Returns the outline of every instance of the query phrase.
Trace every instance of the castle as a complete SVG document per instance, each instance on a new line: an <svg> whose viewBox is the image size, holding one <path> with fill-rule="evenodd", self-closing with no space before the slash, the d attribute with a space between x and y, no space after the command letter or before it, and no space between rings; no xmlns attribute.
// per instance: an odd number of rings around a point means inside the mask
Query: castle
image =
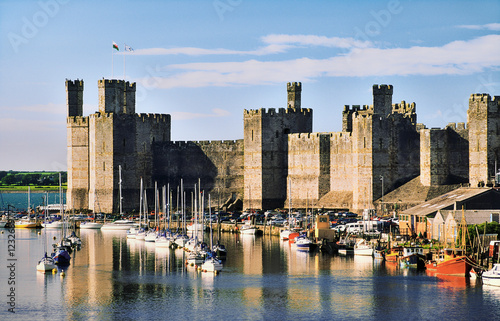
<svg viewBox="0 0 500 321"><path fill-rule="evenodd" d="M230 209L243 202L242 208L269 209L284 207L307 208L347 209L357 212L374 207L383 200L384 195L416 179L422 186L436 186L468 183L472 186L493 185L500 148L500 97L486 94L472 94L469 100L468 123L450 124L443 129L428 129L416 123L416 103L392 103L393 87L389 85L373 85L373 105L343 106L341 132L312 133L312 110L301 107L302 83L287 83L287 108L244 110L244 128L243 139L231 141L199 141L177 142L171 141L171 117L167 114L135 114L135 84L119 80L98 80L99 112L83 117L83 80L66 80L67 103L68 175L67 203L69 209L87 209L109 213L119 213L121 188L123 212L138 211L141 178L153 205L154 186L169 185L175 208L181 179L188 199L199 179L203 190L212 194L213 204Z"/></svg>

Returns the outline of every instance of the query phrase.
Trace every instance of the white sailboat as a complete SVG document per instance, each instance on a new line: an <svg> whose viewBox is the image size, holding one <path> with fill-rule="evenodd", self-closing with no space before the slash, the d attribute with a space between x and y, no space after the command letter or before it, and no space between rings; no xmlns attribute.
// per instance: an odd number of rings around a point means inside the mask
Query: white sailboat
<svg viewBox="0 0 500 321"><path fill-rule="evenodd" d="M94 206L94 210L93 217L93 221L89 221L81 222L80 225L80 229L100 229L103 225L103 224L96 222L95 203ZM99 212L101 212L98 199L97 196L97 191L98 190L94 189L95 199L97 203L99 210Z"/></svg>
<svg viewBox="0 0 500 321"><path fill-rule="evenodd" d="M47 244L48 242L47 237L46 230L44 230L44 255L37 265L37 271L43 272L44 273L48 271L51 271L56 268L56 266L53 258L47 255ZM45 209L44 214L44 220L46 223L47 217L47 209ZM46 203L48 203L48 195L47 193L45 200L46 198Z"/></svg>
<svg viewBox="0 0 500 321"><path fill-rule="evenodd" d="M212 272L222 271L223 266L222 262L217 258L215 254L212 250L213 246L213 239L212 224L210 224L210 250L206 258L201 267L202 271ZM209 217L211 217L211 202L210 193L209 196Z"/></svg>
<svg viewBox="0 0 500 321"><path fill-rule="evenodd" d="M117 220L111 223L105 223L100 229L104 231L109 230L128 230L133 227L137 227L138 223L133 222L135 221L122 219L121 220ZM119 198L120 216L122 216L122 190L121 165L119 165Z"/></svg>

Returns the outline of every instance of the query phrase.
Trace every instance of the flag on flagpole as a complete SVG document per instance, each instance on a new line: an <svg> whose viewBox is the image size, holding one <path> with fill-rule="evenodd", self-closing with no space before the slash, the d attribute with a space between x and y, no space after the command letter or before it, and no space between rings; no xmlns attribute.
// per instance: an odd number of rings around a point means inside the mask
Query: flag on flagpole
<svg viewBox="0 0 500 321"><path fill-rule="evenodd" d="M117 50L118 52L119 50L119 48L117 44L113 41L113 48Z"/></svg>
<svg viewBox="0 0 500 321"><path fill-rule="evenodd" d="M135 50L129 46L125 44L124 47L125 45L125 50L131 52L132 52Z"/></svg>

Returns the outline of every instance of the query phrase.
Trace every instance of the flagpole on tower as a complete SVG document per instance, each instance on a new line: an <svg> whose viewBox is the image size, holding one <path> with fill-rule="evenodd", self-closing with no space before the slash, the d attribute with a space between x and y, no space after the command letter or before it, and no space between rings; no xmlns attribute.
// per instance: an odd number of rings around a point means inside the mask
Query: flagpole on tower
<svg viewBox="0 0 500 321"><path fill-rule="evenodd" d="M114 61L113 63L114 50L120 51L119 50L119 48L117 44L113 41L112 44L112 80L114 76Z"/></svg>
<svg viewBox="0 0 500 321"><path fill-rule="evenodd" d="M123 78L125 82L126 79L126 75L125 60L125 52L123 54ZM124 44L125 51L126 51L126 44Z"/></svg>

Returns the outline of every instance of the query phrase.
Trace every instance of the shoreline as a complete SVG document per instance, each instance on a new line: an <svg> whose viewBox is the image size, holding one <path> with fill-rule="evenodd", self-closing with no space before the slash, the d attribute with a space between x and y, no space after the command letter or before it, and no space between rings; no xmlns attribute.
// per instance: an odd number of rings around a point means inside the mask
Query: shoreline
<svg viewBox="0 0 500 321"><path fill-rule="evenodd" d="M53 192L57 192L59 191L59 187L49 188L38 188L34 187L37 189L30 189L30 193L38 193ZM28 193L28 189L27 188L25 189L0 189L0 193L10 194L13 193ZM66 192L67 188L63 187L63 192Z"/></svg>

